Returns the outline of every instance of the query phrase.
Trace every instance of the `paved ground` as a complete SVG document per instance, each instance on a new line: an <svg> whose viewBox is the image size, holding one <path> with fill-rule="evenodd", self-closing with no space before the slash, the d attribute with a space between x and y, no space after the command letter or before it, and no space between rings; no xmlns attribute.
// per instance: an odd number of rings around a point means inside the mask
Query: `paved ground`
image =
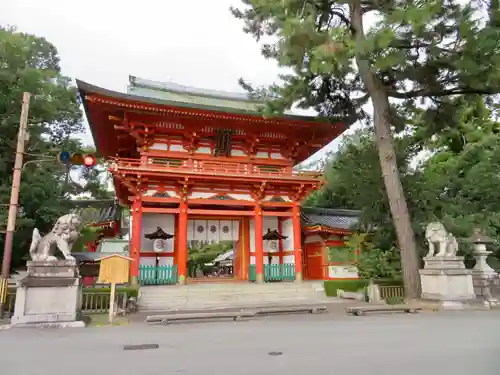
<svg viewBox="0 0 500 375"><path fill-rule="evenodd" d="M360 317L337 316L331 314L270 317L244 322L227 322L150 326L139 324L117 327L51 330L15 329L0 331L0 373L20 375L91 374L142 375L163 374L229 374L233 375L278 374L288 375L317 373L331 375L447 375L500 375L500 311L488 312L470 312L375 315ZM159 349L132 351L123 351L123 345L158 344ZM282 352L282 355L272 356L268 352Z"/></svg>

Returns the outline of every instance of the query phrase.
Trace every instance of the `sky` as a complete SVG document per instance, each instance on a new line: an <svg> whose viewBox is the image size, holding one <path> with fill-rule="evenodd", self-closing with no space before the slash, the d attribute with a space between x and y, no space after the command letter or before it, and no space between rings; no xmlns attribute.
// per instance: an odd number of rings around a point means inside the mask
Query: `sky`
<svg viewBox="0 0 500 375"><path fill-rule="evenodd" d="M214 1L200 0L167 1L153 0L132 1L126 0L89 0L82 2L63 0L6 0L0 2L0 24L16 26L18 30L44 37L58 48L63 74L98 86L117 91L126 91L129 75L160 81L169 81L188 86L227 91L243 91L237 83L240 76L255 85L268 85L276 81L279 69L274 61L265 60L260 53L259 45L253 38L242 31L242 22L234 18L229 11L229 6L240 6L241 2L237 0L218 0ZM93 143L89 131L81 137L86 143ZM320 158L326 150L322 150L312 158ZM336 141L327 150L335 149Z"/></svg>

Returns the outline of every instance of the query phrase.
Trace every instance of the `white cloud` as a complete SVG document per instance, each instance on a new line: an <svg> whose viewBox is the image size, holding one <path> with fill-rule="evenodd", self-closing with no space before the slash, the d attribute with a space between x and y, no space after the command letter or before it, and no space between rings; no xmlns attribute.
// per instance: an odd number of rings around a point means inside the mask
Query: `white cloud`
<svg viewBox="0 0 500 375"><path fill-rule="evenodd" d="M240 76L255 84L267 85L276 80L279 69L274 62L266 60L260 55L259 46L251 37L242 32L242 23L229 13L230 5L240 6L240 0L219 0L215 1L197 0L171 1L149 0L138 1L124 0L88 0L84 2L61 0L24 0L20 1L4 1L0 3L0 24L15 25L22 31L45 37L59 49L62 70L65 75L116 91L125 91L129 74L160 81L170 81L189 86L227 91L242 91L237 82ZM88 132L82 139L90 144L91 138Z"/></svg>

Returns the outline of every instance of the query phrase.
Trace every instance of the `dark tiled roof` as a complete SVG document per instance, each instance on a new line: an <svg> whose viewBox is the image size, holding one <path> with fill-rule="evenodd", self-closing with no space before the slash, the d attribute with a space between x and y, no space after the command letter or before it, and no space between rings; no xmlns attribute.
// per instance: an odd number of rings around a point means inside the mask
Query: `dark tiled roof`
<svg viewBox="0 0 500 375"><path fill-rule="evenodd" d="M303 226L323 226L335 229L349 230L356 226L359 221L360 211L339 209L331 209L307 207L302 207L301 212L301 221Z"/></svg>
<svg viewBox="0 0 500 375"><path fill-rule="evenodd" d="M79 262L82 262L95 261L100 258L103 257L103 254L99 252L74 252L70 254Z"/></svg>
<svg viewBox="0 0 500 375"><path fill-rule="evenodd" d="M87 224L91 224L102 223L110 221L119 221L121 218L121 208L115 200L75 200L71 202L73 206L70 213L75 213L81 217L83 222Z"/></svg>

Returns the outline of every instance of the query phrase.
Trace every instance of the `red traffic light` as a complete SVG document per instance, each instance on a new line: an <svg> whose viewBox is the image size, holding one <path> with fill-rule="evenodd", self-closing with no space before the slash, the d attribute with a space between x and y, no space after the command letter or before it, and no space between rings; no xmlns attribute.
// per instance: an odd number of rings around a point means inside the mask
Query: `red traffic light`
<svg viewBox="0 0 500 375"><path fill-rule="evenodd" d="M58 154L57 160L62 164L72 166L70 165L77 166L84 166L89 168L94 166L97 164L97 160L94 155L90 154L83 155L80 153L75 153L71 154L71 153L67 151L63 151Z"/></svg>
<svg viewBox="0 0 500 375"><path fill-rule="evenodd" d="M83 164L87 167L92 167L96 165L96 159L93 155L87 154L83 159Z"/></svg>

